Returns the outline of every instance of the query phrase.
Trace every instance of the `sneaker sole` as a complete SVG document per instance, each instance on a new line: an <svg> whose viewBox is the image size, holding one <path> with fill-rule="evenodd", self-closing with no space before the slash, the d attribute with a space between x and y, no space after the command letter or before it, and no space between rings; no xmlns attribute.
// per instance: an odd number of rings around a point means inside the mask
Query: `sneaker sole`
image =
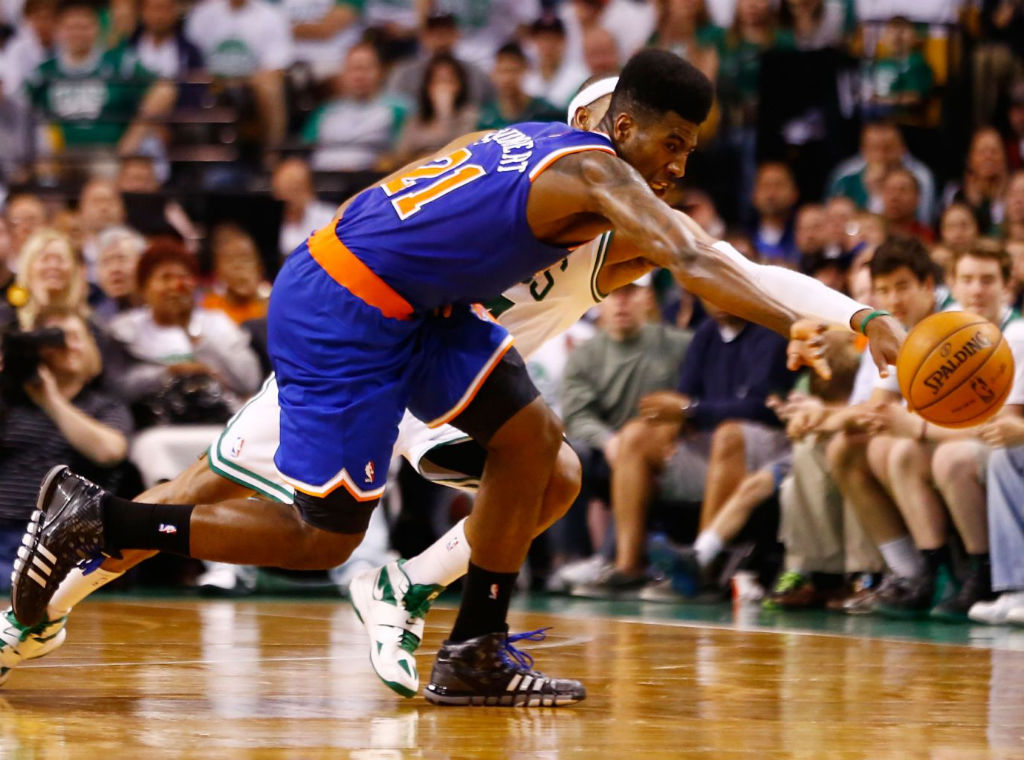
<svg viewBox="0 0 1024 760"><path fill-rule="evenodd" d="M69 469L64 465L57 465L50 470L44 478L37 497L36 508L31 516L29 529L22 541L12 575L12 606L15 616L23 625L30 626L38 624L45 615L46 603L33 615L27 615L24 610L25 599L19 604L18 588L24 588L25 576L36 583L41 592L45 592L47 580L57 560L57 556L40 546L45 515L44 506L51 496L59 475ZM45 580L39 573L40 566L47 567ZM25 537L32 536L26 544ZM29 586L30 591L35 591L35 587ZM42 554L49 555L40 558Z"/></svg>
<svg viewBox="0 0 1024 760"><path fill-rule="evenodd" d="M371 651L369 658L371 666L378 678L389 688L405 698L412 698L416 696L418 689L410 689L402 684L394 681L389 680L380 673L373 657L372 650L374 638L369 625L360 611L361 604L365 608L373 601L372 596L368 595L363 583L359 583L359 575L349 584L349 600L357 617L364 628L371 642Z"/></svg>
<svg viewBox="0 0 1024 760"><path fill-rule="evenodd" d="M462 695L445 695L433 692L428 685L424 692L425 699L432 704L444 706L485 706L508 707L559 707L575 704L585 699L585 695L580 697L519 693L505 694L498 696Z"/></svg>

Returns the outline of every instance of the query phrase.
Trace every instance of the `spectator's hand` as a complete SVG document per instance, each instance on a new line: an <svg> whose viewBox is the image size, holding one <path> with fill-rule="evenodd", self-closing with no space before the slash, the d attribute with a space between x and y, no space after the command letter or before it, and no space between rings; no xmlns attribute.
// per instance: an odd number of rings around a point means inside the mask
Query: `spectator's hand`
<svg viewBox="0 0 1024 760"><path fill-rule="evenodd" d="M858 420L867 432L874 434L884 434L904 438L919 438L925 425L922 418L908 410L900 404L890 403L878 403L861 411Z"/></svg>
<svg viewBox="0 0 1024 760"><path fill-rule="evenodd" d="M810 404L803 405L794 411L787 421L786 431L788 438L799 439L818 431L828 416L829 412L826 406L820 403Z"/></svg>
<svg viewBox="0 0 1024 760"><path fill-rule="evenodd" d="M811 367L819 376L826 380L831 378L831 370L824 356L824 333L828 326L823 323L812 320L799 320L794 322L790 329L789 343L787 347L787 368L793 372L803 366Z"/></svg>
<svg viewBox="0 0 1024 760"><path fill-rule="evenodd" d="M1024 419L1014 416L1001 416L982 425L980 431L980 437L988 445L998 448L1018 446L1024 444Z"/></svg>
<svg viewBox="0 0 1024 760"><path fill-rule="evenodd" d="M36 405L45 410L60 393L56 380L49 368L44 365L39 365L36 380L24 383L23 387L27 395Z"/></svg>
<svg viewBox="0 0 1024 760"><path fill-rule="evenodd" d="M455 112L455 104L458 93L458 83L452 82L437 81L431 84L428 93L435 110L435 113L439 119L450 119Z"/></svg>
<svg viewBox="0 0 1024 760"><path fill-rule="evenodd" d="M882 378L889 376L889 366L895 365L898 353L906 337L906 331L898 321L890 316L881 316L873 319L867 324L866 335L869 341L869 350Z"/></svg>
<svg viewBox="0 0 1024 760"><path fill-rule="evenodd" d="M618 454L620 439L620 435L616 432L606 441L603 447L603 452L606 461L610 466L614 464Z"/></svg>
<svg viewBox="0 0 1024 760"><path fill-rule="evenodd" d="M684 408L690 404L691 400L687 395L672 391L659 391L647 395L640 399L638 409L642 417L650 421L670 422L678 424L682 423L685 418Z"/></svg>

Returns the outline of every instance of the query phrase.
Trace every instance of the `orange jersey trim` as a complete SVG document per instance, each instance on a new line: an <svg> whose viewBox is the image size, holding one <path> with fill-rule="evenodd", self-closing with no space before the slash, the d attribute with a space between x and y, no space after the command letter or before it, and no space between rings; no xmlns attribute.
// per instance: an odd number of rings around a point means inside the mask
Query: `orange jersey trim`
<svg viewBox="0 0 1024 760"><path fill-rule="evenodd" d="M613 149L609 147L601 145L586 145L565 148L554 151L543 159L543 161L533 168L528 176L531 183L555 162L564 156L576 153L595 150L608 153L612 155L617 155Z"/></svg>
<svg viewBox="0 0 1024 760"><path fill-rule="evenodd" d="M307 242L312 257L328 274L337 283L368 304L375 307L386 317L394 319L410 319L415 311L406 300L360 260L338 239L332 222L311 235Z"/></svg>
<svg viewBox="0 0 1024 760"><path fill-rule="evenodd" d="M383 494L383 488L381 493L371 494L360 493L353 489L345 480L341 480L331 488L319 493L315 493L291 484L295 490L312 497L322 498L331 494L339 488L344 488L355 501L363 503L380 499Z"/></svg>

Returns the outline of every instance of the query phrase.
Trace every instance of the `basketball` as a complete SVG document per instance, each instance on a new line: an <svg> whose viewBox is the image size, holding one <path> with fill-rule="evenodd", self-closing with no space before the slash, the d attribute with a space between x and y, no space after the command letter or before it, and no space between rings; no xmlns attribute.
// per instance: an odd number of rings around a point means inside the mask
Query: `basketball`
<svg viewBox="0 0 1024 760"><path fill-rule="evenodd" d="M973 426L987 420L999 411L1010 391L1014 374L1014 361L1009 345L996 325L973 313L961 311L935 313L923 320L911 330L898 355L897 372L900 389L910 409L931 423L952 428Z"/></svg>

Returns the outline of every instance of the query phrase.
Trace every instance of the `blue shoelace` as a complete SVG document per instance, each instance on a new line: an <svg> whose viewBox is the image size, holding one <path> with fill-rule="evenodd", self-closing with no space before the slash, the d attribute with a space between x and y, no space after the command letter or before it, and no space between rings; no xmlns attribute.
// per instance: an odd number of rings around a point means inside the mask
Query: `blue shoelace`
<svg viewBox="0 0 1024 760"><path fill-rule="evenodd" d="M524 669L531 670L535 659L529 654L513 646L514 642L523 641L530 641L539 642L546 639L546 631L552 628L548 626L537 630L521 633L508 635L501 655L505 663L513 667L517 665Z"/></svg>

